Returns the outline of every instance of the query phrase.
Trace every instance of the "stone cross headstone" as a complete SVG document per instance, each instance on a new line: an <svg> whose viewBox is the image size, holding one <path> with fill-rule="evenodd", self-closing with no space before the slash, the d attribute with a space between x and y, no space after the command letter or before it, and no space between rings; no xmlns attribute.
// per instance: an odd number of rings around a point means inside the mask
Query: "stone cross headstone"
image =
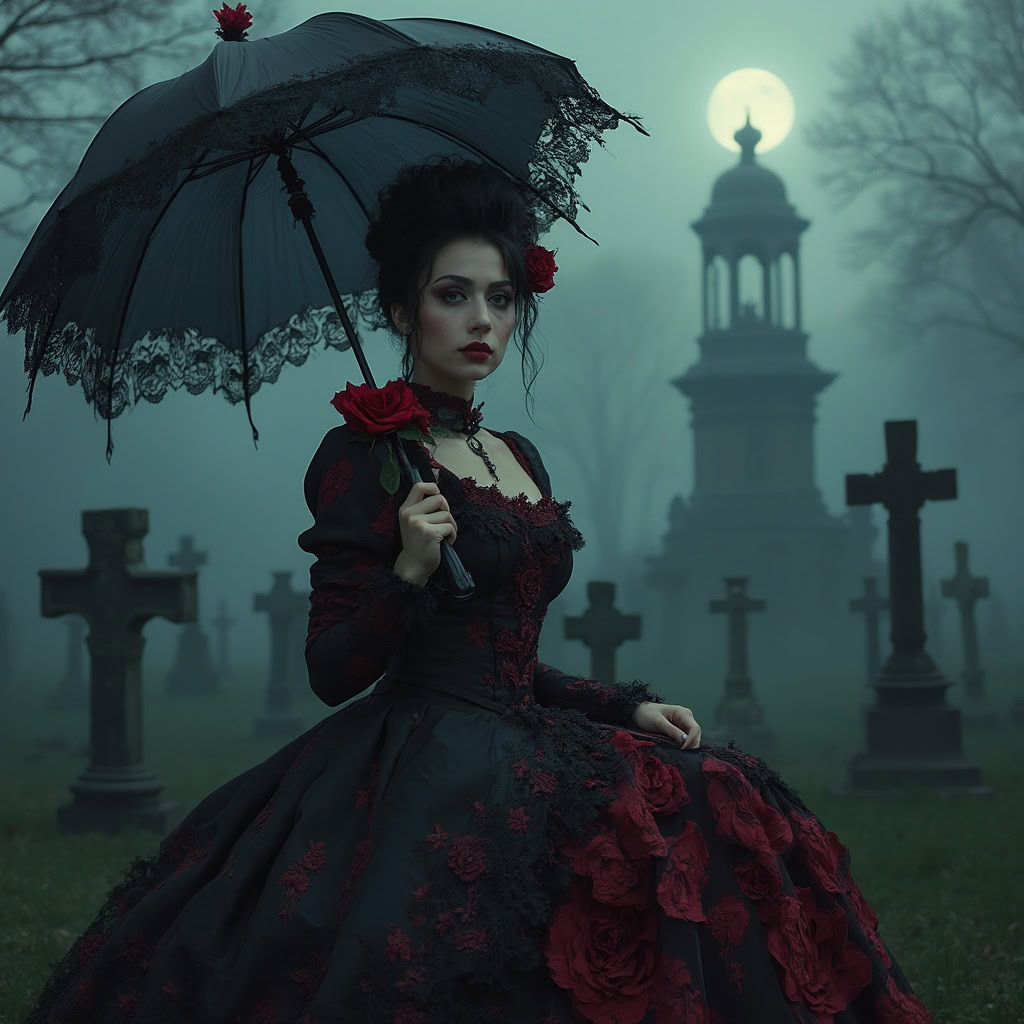
<svg viewBox="0 0 1024 1024"><path fill-rule="evenodd" d="M582 640L591 652L591 677L609 683L617 680L616 651L621 643L629 639L641 638L642 623L640 614L625 614L614 607L616 586L612 581L587 581L588 607L580 616L563 615L564 638Z"/></svg>
<svg viewBox="0 0 1024 1024"><path fill-rule="evenodd" d="M87 622L81 615L70 615L64 620L67 628L67 638L64 676L59 686L49 699L47 707L51 710L83 710L89 707L89 687L83 668Z"/></svg>
<svg viewBox="0 0 1024 1024"><path fill-rule="evenodd" d="M766 753L775 748L775 733L765 725L763 710L756 697L748 667L747 613L765 611L766 601L747 597L746 590L749 577L725 577L726 597L721 600L710 600L709 611L727 615L727 668L724 696L715 709L713 730L709 742L720 746L732 739L756 753Z"/></svg>
<svg viewBox="0 0 1024 1024"><path fill-rule="evenodd" d="M44 617L81 614L89 623L90 685L90 763L71 786L75 799L57 809L58 831L74 834L99 830L112 835L127 827L141 827L165 834L178 822L177 802L159 799L164 784L143 765L142 690L141 658L144 645L141 628L151 617L160 616L175 622L193 621L197 613L196 573L149 570L144 567L142 539L148 531L148 512L141 508L83 511L82 527L89 549L89 564L85 570L41 570L41 612Z"/></svg>
<svg viewBox="0 0 1024 1024"><path fill-rule="evenodd" d="M291 571L273 572L274 584L268 593L254 595L253 611L267 613L270 629L270 675L264 714L258 717L255 724L255 735L262 736L298 735L302 730L302 718L291 710L291 692L288 681L290 627L297 610L296 592L290 586Z"/></svg>
<svg viewBox="0 0 1024 1024"><path fill-rule="evenodd" d="M864 593L861 597L850 599L849 607L852 612L864 613L866 626L866 645L867 684L870 688L878 673L880 665L880 638L879 634L881 613L889 610L889 600L877 594L878 577L864 577Z"/></svg>
<svg viewBox="0 0 1024 1024"><path fill-rule="evenodd" d="M317 699L309 684L308 670L305 659L305 644L309 622L310 596L308 591L298 591L295 596L296 608L290 624L289 655L289 686L294 696L300 699Z"/></svg>
<svg viewBox="0 0 1024 1024"><path fill-rule="evenodd" d="M217 692L220 688L218 677L210 658L208 639L198 620L184 625L179 634L175 659L166 681L166 693L173 695L191 695ZM178 552L168 555L168 564L186 572L196 571L207 562L207 554L195 549L192 535L182 535Z"/></svg>
<svg viewBox="0 0 1024 1024"><path fill-rule="evenodd" d="M945 642L945 632L943 625L945 614L944 603L939 586L933 582L929 587L925 598L926 640L927 647L934 660L938 663L943 661L947 653Z"/></svg>
<svg viewBox="0 0 1024 1024"><path fill-rule="evenodd" d="M1024 650L1024 645L1017 643L1008 618L1003 589L997 587L990 590L986 616L984 610L979 618L979 638L986 651L986 659L990 666L995 662L1003 664L1014 660L1014 653L1019 659Z"/></svg>
<svg viewBox="0 0 1024 1024"><path fill-rule="evenodd" d="M856 754L850 763L849 786L833 785L832 794L876 794L916 785L940 792L987 794L992 790L981 784L981 767L963 754L960 711L946 702L946 691L950 685L924 649L920 522L919 511L926 500L949 500L956 497L956 470L923 471L917 460L917 421L885 421L886 464L880 473L846 475L846 498L848 505L882 504L888 512L889 591L892 650L873 684L877 702L865 710L868 751Z"/></svg>
<svg viewBox="0 0 1024 1024"><path fill-rule="evenodd" d="M958 540L954 545L956 570L953 578L941 580L942 595L955 601L959 610L964 664L962 675L965 687L965 699L962 713L965 723L979 731L991 731L999 727L999 715L985 691L984 673L980 663L975 607L976 601L989 595L989 583L987 578L972 576L968 567L968 543Z"/></svg>
<svg viewBox="0 0 1024 1024"><path fill-rule="evenodd" d="M229 628L235 624L235 620L229 617L227 610L226 601L222 600L217 618L212 621L213 627L217 630L218 650L218 671L221 678L226 678L231 672L228 638Z"/></svg>

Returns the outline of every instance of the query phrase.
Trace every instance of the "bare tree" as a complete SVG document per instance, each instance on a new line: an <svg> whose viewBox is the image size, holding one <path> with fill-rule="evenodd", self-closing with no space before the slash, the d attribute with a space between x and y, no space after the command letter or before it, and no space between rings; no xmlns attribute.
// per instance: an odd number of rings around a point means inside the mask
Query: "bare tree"
<svg viewBox="0 0 1024 1024"><path fill-rule="evenodd" d="M218 26L208 2L196 2L182 15L183 4L153 4L142 7L133 0L0 0L0 171L5 168L20 181L21 189L4 188L5 196L18 196L10 202L0 202L0 235L25 241L39 216L20 217L38 203L51 200L72 175L97 129L119 104L154 79L150 62L158 59L169 63L168 77L181 74L203 61L220 39L215 33ZM268 4L256 13L252 32L267 33L281 21L281 4Z"/></svg>
<svg viewBox="0 0 1024 1024"><path fill-rule="evenodd" d="M554 428L541 442L567 451L586 491L585 505L594 525L592 540L609 575L617 573L627 544L633 539L626 536L631 517L651 525L664 520L663 504L652 511L655 490L673 491L673 483L665 477L674 468L664 458L664 446L680 436L682 402L668 380L681 369L681 359L673 357L682 341L678 333L679 316L672 317L666 297L678 293L678 285L669 273L662 275L656 264L641 266L612 258L597 264L570 294L563 293L553 317L546 314L545 324L556 324L557 342L544 362L555 364L538 379L558 381L558 394L545 400L546 420L554 420Z"/></svg>
<svg viewBox="0 0 1024 1024"><path fill-rule="evenodd" d="M905 6L899 14L883 14L855 35L851 54L833 66L842 84L830 94L834 109L804 130L807 141L827 157L831 168L817 180L832 190L841 207L872 190L881 190L874 222L853 236L844 256L848 267L859 270L878 261L889 270L888 282L864 306L886 343L906 343L933 333L962 340L965 334L979 335L1024 356L1024 290L1021 286L1021 248L1024 243L1024 0L962 0L957 10L930 2Z"/></svg>

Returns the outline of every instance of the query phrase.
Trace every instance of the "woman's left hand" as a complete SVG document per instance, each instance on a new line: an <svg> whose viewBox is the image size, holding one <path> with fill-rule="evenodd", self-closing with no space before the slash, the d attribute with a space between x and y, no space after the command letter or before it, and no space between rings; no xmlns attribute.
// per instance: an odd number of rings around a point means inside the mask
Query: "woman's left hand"
<svg viewBox="0 0 1024 1024"><path fill-rule="evenodd" d="M690 750L698 748L700 744L701 730L689 708L677 705L650 702L644 701L633 710L632 719L639 729L664 734L681 744L683 749Z"/></svg>

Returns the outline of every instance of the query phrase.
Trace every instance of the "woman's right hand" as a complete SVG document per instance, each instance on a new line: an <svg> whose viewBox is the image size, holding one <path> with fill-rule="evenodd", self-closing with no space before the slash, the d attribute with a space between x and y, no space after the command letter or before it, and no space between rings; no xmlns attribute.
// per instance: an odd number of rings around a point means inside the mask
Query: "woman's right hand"
<svg viewBox="0 0 1024 1024"><path fill-rule="evenodd" d="M457 537L457 527L446 499L440 492L435 481L417 481L411 488L398 513L403 547L395 564L395 572L422 585L438 567L441 557L440 544L446 537L454 543Z"/></svg>

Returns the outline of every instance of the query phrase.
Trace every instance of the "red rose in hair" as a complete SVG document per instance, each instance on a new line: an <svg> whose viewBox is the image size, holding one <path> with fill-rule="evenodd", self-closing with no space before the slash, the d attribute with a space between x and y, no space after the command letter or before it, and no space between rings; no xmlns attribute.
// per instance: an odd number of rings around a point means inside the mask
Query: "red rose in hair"
<svg viewBox="0 0 1024 1024"><path fill-rule="evenodd" d="M425 432L429 430L430 414L420 403L405 381L393 379L380 388L374 388L367 384L354 385L348 381L345 390L337 393L331 403L353 430L372 435L379 435L409 427L416 427Z"/></svg>
<svg viewBox="0 0 1024 1024"><path fill-rule="evenodd" d="M553 258L557 250L548 250L539 245L532 245L526 250L525 257L526 267L529 283L532 291L537 293L549 291L553 286L553 275L558 269Z"/></svg>
<svg viewBox="0 0 1024 1024"><path fill-rule="evenodd" d="M574 885L570 900L556 911L544 943L544 952L553 980L571 994L572 1005L582 1018L594 1024L639 1024L649 1010L651 992L657 976L657 921L654 911L616 907L593 900L584 884Z"/></svg>

